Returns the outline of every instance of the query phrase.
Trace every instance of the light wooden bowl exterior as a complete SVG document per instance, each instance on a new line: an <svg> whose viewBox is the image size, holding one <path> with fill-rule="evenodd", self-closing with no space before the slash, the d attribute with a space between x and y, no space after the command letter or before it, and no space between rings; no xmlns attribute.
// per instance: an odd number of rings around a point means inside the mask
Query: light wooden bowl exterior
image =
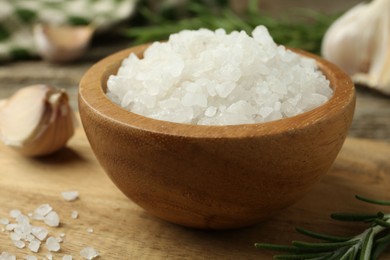
<svg viewBox="0 0 390 260"><path fill-rule="evenodd" d="M151 214L171 222L190 227L218 229L236 228L258 223L297 201L328 171L341 148L352 120L355 103L355 95L353 83L347 75L328 62L310 54L300 52L301 54L315 58L334 89L334 96L327 103L316 109L291 118L260 124L228 126L199 126L173 123L151 119L126 111L110 101L105 95L106 83L108 76L116 73L121 61L132 52L141 57L147 45L143 45L119 52L97 63L85 75L80 83L79 96L80 113L83 125L92 148L98 160L117 187L132 200Z"/></svg>

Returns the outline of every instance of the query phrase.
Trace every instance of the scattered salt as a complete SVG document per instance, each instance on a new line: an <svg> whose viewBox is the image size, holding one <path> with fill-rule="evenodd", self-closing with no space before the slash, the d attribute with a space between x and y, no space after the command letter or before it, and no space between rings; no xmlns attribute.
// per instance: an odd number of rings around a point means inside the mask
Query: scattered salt
<svg viewBox="0 0 390 260"><path fill-rule="evenodd" d="M71 216L73 219L77 219L78 217L78 212L77 211L73 211L71 212Z"/></svg>
<svg viewBox="0 0 390 260"><path fill-rule="evenodd" d="M333 93L326 78L318 68L315 60L303 57L275 43L264 26L258 26L252 33L253 37L248 36L245 32L234 32L227 34L222 28L213 32L204 28L193 32L187 30L171 35L168 42L152 44L144 53L144 58L140 59L133 54L123 61L117 75L110 76L107 83L107 96L114 102L132 112L156 119L180 123L210 125L226 125L260 123L298 115L321 105L328 101Z"/></svg>
<svg viewBox="0 0 390 260"><path fill-rule="evenodd" d="M46 254L46 258L49 260L52 260L53 258L54 257L50 254Z"/></svg>
<svg viewBox="0 0 390 260"><path fill-rule="evenodd" d="M94 232L93 228L88 228L87 231L89 233L93 233Z"/></svg>
<svg viewBox="0 0 390 260"><path fill-rule="evenodd" d="M65 238L65 233L60 233L59 236L63 238L64 236Z"/></svg>
<svg viewBox="0 0 390 260"><path fill-rule="evenodd" d="M71 260L74 258L70 255L64 255L62 259L63 260Z"/></svg>
<svg viewBox="0 0 390 260"><path fill-rule="evenodd" d="M50 251L54 252L58 252L59 251L61 247L59 243L55 237L49 237L46 241L46 248Z"/></svg>
<svg viewBox="0 0 390 260"><path fill-rule="evenodd" d="M9 224L9 220L6 218L0 218L0 224L6 225Z"/></svg>
<svg viewBox="0 0 390 260"><path fill-rule="evenodd" d="M10 211L9 215L13 218L17 218L21 213L21 211L16 209L14 209Z"/></svg>
<svg viewBox="0 0 390 260"><path fill-rule="evenodd" d="M62 243L63 241L64 240L60 237L56 237L56 239L58 243Z"/></svg>
<svg viewBox="0 0 390 260"><path fill-rule="evenodd" d="M25 247L25 243L23 241L17 240L19 241L14 241L14 245L18 248L21 249Z"/></svg>
<svg viewBox="0 0 390 260"><path fill-rule="evenodd" d="M41 241L43 241L47 236L49 232L46 228L42 227L34 226L32 229L32 234Z"/></svg>
<svg viewBox="0 0 390 260"><path fill-rule="evenodd" d="M0 260L16 260L16 256L13 255L7 252L2 252L0 256Z"/></svg>
<svg viewBox="0 0 390 260"><path fill-rule="evenodd" d="M33 214L33 218L39 220L43 220L46 215L50 213L53 209L52 208L49 204L42 204L36 209L35 210Z"/></svg>
<svg viewBox="0 0 390 260"><path fill-rule="evenodd" d="M79 195L78 191L66 191L61 193L63 198L67 201L72 201L76 200L79 196Z"/></svg>
<svg viewBox="0 0 390 260"><path fill-rule="evenodd" d="M17 226L17 224L8 224L5 229L8 231L10 231L14 230Z"/></svg>
<svg viewBox="0 0 390 260"><path fill-rule="evenodd" d="M44 218L44 222L48 225L52 227L58 227L60 222L59 216L58 215L55 211L52 211L48 213Z"/></svg>
<svg viewBox="0 0 390 260"><path fill-rule="evenodd" d="M22 236L20 233L13 232L10 234L11 240L16 241L17 241L21 240Z"/></svg>
<svg viewBox="0 0 390 260"><path fill-rule="evenodd" d="M41 243L40 241L35 239L36 240L32 240L29 244L28 247L31 251L36 253L37 251L38 253Z"/></svg>
<svg viewBox="0 0 390 260"><path fill-rule="evenodd" d="M84 248L80 251L80 255L85 259L90 260L95 258L100 255L98 253L94 248L90 247L86 247Z"/></svg>
<svg viewBox="0 0 390 260"><path fill-rule="evenodd" d="M24 259L27 260L37 260L38 258L36 256L28 255L27 256L26 255Z"/></svg>

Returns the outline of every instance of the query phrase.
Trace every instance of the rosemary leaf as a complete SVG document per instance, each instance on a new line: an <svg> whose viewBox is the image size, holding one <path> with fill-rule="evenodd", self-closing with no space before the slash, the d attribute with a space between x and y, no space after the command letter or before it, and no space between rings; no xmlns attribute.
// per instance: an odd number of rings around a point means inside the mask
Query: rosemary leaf
<svg viewBox="0 0 390 260"><path fill-rule="evenodd" d="M307 236L332 242L342 242L350 240L353 237L344 237L327 235L327 234L318 233L305 229L298 227L297 226L296 231Z"/></svg>
<svg viewBox="0 0 390 260"><path fill-rule="evenodd" d="M374 233L372 228L370 228L368 232L363 241L361 254L360 255L360 260L370 260L371 253L372 249L374 234Z"/></svg>
<svg viewBox="0 0 390 260"><path fill-rule="evenodd" d="M288 255L275 255L274 258L277 259L326 259L332 255L332 253L327 252L325 253L316 253L306 254Z"/></svg>
<svg viewBox="0 0 390 260"><path fill-rule="evenodd" d="M368 220L371 221L377 217L377 215L375 214L368 214L360 213L362 214L356 213L333 213L332 215L331 213L331 218L336 220L345 221L354 221L359 222L363 221L363 222Z"/></svg>
<svg viewBox="0 0 390 260"><path fill-rule="evenodd" d="M356 195L355 198L362 201L373 204L388 206L390 206L390 201L382 200L376 200L368 198L358 195Z"/></svg>
<svg viewBox="0 0 390 260"><path fill-rule="evenodd" d="M356 253L356 247L352 247L348 249L344 254L344 255L341 256L340 260L344 260L355 259L357 251Z"/></svg>
<svg viewBox="0 0 390 260"><path fill-rule="evenodd" d="M390 223L381 219L376 218L375 220L374 218L374 222L379 225L383 227L390 228Z"/></svg>
<svg viewBox="0 0 390 260"><path fill-rule="evenodd" d="M340 242L320 243L314 243L299 241L294 241L292 242L293 246L298 247L296 248L306 249L312 251L330 251L341 248L342 247L348 247L354 245L359 241L357 240L353 240L351 241Z"/></svg>

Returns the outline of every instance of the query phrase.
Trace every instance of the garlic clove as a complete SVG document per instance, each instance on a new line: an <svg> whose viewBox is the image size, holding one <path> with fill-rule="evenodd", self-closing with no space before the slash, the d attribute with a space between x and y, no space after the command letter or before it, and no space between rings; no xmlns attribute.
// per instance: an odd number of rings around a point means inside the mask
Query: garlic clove
<svg viewBox="0 0 390 260"><path fill-rule="evenodd" d="M94 32L94 28L91 26L60 26L37 24L34 28L34 36L39 54L46 60L53 62L68 62L73 61L81 57L87 49Z"/></svg>
<svg viewBox="0 0 390 260"><path fill-rule="evenodd" d="M74 133L74 115L69 105L67 93L63 90L58 90L52 87L45 85L34 85L20 90L16 93L4 103L0 110L0 139L7 145L17 150L24 155L33 156L40 156L49 154L63 147Z"/></svg>
<svg viewBox="0 0 390 260"><path fill-rule="evenodd" d="M325 34L322 45L322 53L325 58L338 65L350 75L351 75L355 83L359 83L381 91L390 95L390 10L390 0L375 0L369 3L357 5L335 21Z"/></svg>

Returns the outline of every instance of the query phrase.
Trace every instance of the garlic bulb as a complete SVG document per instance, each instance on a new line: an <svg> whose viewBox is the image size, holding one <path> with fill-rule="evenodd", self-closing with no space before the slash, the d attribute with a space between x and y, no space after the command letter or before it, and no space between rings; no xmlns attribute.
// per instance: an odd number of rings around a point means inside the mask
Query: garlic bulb
<svg viewBox="0 0 390 260"><path fill-rule="evenodd" d="M53 62L69 62L78 59L85 53L94 32L93 26L58 26L37 24L34 28L34 36L39 54L46 60Z"/></svg>
<svg viewBox="0 0 390 260"><path fill-rule="evenodd" d="M376 89L385 93L390 94L390 0L374 0L369 3L362 3L352 8L332 24L332 25L325 34L322 45L322 53L323 57L338 65L350 75L356 83L363 84Z"/></svg>
<svg viewBox="0 0 390 260"><path fill-rule="evenodd" d="M40 156L49 154L56 151L64 146L68 140L74 133L74 116L68 102L68 96L64 90L58 90L50 86L44 85L35 85L21 89L8 99L4 101L0 107L0 139L7 145L17 150L21 153L28 156Z"/></svg>

